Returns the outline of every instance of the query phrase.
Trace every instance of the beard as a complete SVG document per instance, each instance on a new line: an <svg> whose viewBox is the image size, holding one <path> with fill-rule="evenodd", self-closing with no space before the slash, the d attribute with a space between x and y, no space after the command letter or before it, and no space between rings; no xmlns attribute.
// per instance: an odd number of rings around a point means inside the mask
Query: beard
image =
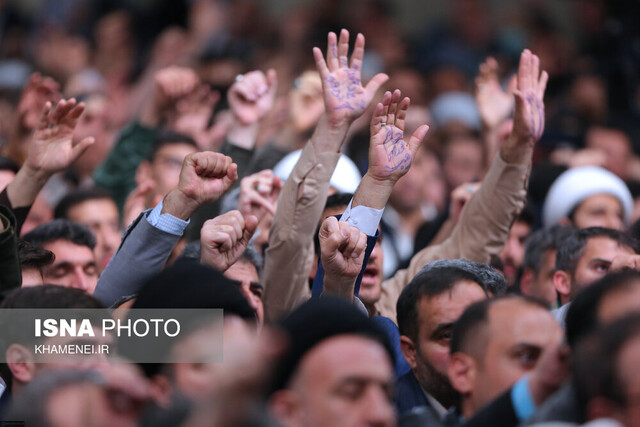
<svg viewBox="0 0 640 427"><path fill-rule="evenodd" d="M447 375L441 373L435 369L435 367L428 362L418 350L416 360L417 364L415 373L419 383L423 389L447 409L458 405L460 400L460 395L452 386Z"/></svg>

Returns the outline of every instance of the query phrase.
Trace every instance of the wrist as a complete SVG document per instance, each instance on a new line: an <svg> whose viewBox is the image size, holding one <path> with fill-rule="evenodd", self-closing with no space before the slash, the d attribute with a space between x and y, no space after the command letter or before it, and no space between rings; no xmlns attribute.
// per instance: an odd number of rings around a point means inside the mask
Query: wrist
<svg viewBox="0 0 640 427"><path fill-rule="evenodd" d="M242 125L236 118L233 125L227 134L227 140L234 145L244 149L251 150L254 146L258 135L259 127L259 122L247 125Z"/></svg>
<svg viewBox="0 0 640 427"><path fill-rule="evenodd" d="M167 194L163 201L163 206L161 214L169 214L177 218L187 221L198 206L198 203L193 199L184 194L183 192L178 189L174 189Z"/></svg>
<svg viewBox="0 0 640 427"><path fill-rule="evenodd" d="M396 181L396 179L377 177L368 171L364 176L353 198L352 208L361 205L376 209L384 209L387 203Z"/></svg>
<svg viewBox="0 0 640 427"><path fill-rule="evenodd" d="M344 298L350 301L354 299L354 294L355 282L358 276L352 277L346 277L343 275L334 275L325 270L325 274L323 284L323 295L332 295Z"/></svg>
<svg viewBox="0 0 640 427"><path fill-rule="evenodd" d="M531 158L536 141L533 137L525 138L521 138L512 134L511 134L500 149L500 155L505 162L509 164L527 164L531 162Z"/></svg>
<svg viewBox="0 0 640 427"><path fill-rule="evenodd" d="M350 126L350 123L342 121L341 122L331 121L325 113L321 117L312 136L311 141L317 153L330 152L338 152L346 136Z"/></svg>
<svg viewBox="0 0 640 427"><path fill-rule="evenodd" d="M20 175L30 182L35 183L40 186L44 186L49 179L54 173L43 169L31 166L26 161L23 167L19 171L17 175Z"/></svg>

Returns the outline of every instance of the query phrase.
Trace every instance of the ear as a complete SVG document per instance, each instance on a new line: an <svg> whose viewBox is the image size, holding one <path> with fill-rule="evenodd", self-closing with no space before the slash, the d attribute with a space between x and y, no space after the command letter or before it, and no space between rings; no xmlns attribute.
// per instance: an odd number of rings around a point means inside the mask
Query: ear
<svg viewBox="0 0 640 427"><path fill-rule="evenodd" d="M454 389L462 395L469 395L474 390L476 378L477 368L474 360L470 355L458 352L451 355L448 366L447 371L449 379Z"/></svg>
<svg viewBox="0 0 640 427"><path fill-rule="evenodd" d="M150 393L154 401L158 406L166 408L170 406L172 399L172 388L171 383L169 379L166 375L162 374L157 374L152 377L150 383ZM175 364L174 367L178 365L179 364Z"/></svg>
<svg viewBox="0 0 640 427"><path fill-rule="evenodd" d="M26 384L30 383L33 379L36 371L34 356L27 348L19 344L11 344L7 350L5 356L6 354L7 365L11 372L14 381L18 381L19 383Z"/></svg>
<svg viewBox="0 0 640 427"><path fill-rule="evenodd" d="M147 160L143 160L138 166L135 177L136 185L139 185L152 179L151 168L151 163Z"/></svg>
<svg viewBox="0 0 640 427"><path fill-rule="evenodd" d="M531 287L533 283L534 277L534 272L529 268L523 270L520 281L520 287L522 295L533 296Z"/></svg>
<svg viewBox="0 0 640 427"><path fill-rule="evenodd" d="M402 335L400 338L400 344L403 355L406 361L410 366L413 370L417 367L416 356L416 348L413 342L408 336Z"/></svg>
<svg viewBox="0 0 640 427"><path fill-rule="evenodd" d="M298 395L292 390L287 389L283 390L279 390L271 396L268 403L269 411L274 417L279 424L285 427L292 427L301 426L302 424L301 404Z"/></svg>
<svg viewBox="0 0 640 427"><path fill-rule="evenodd" d="M553 277L554 285L559 294L561 295L562 299L566 299L570 298L571 292L571 278L569 274L565 271L560 270L555 272Z"/></svg>

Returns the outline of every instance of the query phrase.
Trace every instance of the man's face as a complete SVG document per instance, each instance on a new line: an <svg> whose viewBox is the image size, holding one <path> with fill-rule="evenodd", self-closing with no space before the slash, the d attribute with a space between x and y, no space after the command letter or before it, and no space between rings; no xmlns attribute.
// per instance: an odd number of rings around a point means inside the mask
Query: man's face
<svg viewBox="0 0 640 427"><path fill-rule="evenodd" d="M617 358L617 371L616 376L621 380L623 387L623 392L626 399L626 405L616 414L615 418L622 422L626 426L636 426L640 425L640 401L637 396L640 396L640 371L637 367L637 361L640 360L640 337L636 337L623 346Z"/></svg>
<svg viewBox="0 0 640 427"><path fill-rule="evenodd" d="M120 228L120 220L118 210L116 205L110 198L89 200L71 207L68 212L68 219L88 226L96 237L96 246L94 250L99 272L102 272L120 244L121 235Z"/></svg>
<svg viewBox="0 0 640 427"><path fill-rule="evenodd" d="M378 239L370 256L362 278L361 284L359 292L359 297L365 306L368 308L372 307L380 298L382 289L383 275L383 256L381 239Z"/></svg>
<svg viewBox="0 0 640 427"><path fill-rule="evenodd" d="M55 284L67 287L83 289L90 294L93 292L97 284L98 274L93 253L89 247L77 245L69 241L60 239L43 245L44 249L51 251L55 254L55 260L52 265L45 267L44 274L44 282L48 284Z"/></svg>
<svg viewBox="0 0 640 427"><path fill-rule="evenodd" d="M533 280L527 291L526 295L546 301L551 305L557 302L557 295L553 280L555 269L556 250L552 249L546 249L542 255L540 268L537 273L533 273Z"/></svg>
<svg viewBox="0 0 640 427"><path fill-rule="evenodd" d="M509 284L515 283L517 274L524 260L525 248L525 242L531 231L531 226L523 221L516 221L513 225L503 248L500 254L500 259L502 260L504 267L504 274Z"/></svg>
<svg viewBox="0 0 640 427"><path fill-rule="evenodd" d="M477 369L470 398L470 407L473 412L478 410L508 389L523 376L529 372L535 367L540 355L544 349L559 344L562 338L562 330L548 310L533 304L514 299L505 299L494 304L489 311L488 341L484 355L480 357L475 357Z"/></svg>
<svg viewBox="0 0 640 427"><path fill-rule="evenodd" d="M262 298L264 292L264 288L260 283L257 270L254 265L246 260L241 259L224 272L224 276L230 279L240 282L240 290L251 306L255 311L259 326L262 326L264 321L264 310Z"/></svg>
<svg viewBox="0 0 640 427"><path fill-rule="evenodd" d="M633 255L634 251L630 247L621 246L614 240L604 237L594 237L588 240L584 250L584 254L579 260L574 274L572 279L571 290L571 299L582 289L590 284L606 275L613 259L617 256Z"/></svg>
<svg viewBox="0 0 640 427"><path fill-rule="evenodd" d="M451 142L445 149L445 157L443 167L446 179L450 189L454 189L463 184L475 181L482 172L483 154L481 145L477 140L464 138L460 138Z"/></svg>
<svg viewBox="0 0 640 427"><path fill-rule="evenodd" d="M622 205L616 197L606 194L598 194L587 198L582 201L575 210L573 217L573 222L576 228L580 229L597 226L619 230L624 230L624 213Z"/></svg>
<svg viewBox="0 0 640 427"><path fill-rule="evenodd" d="M423 151L419 149L409 171L406 175L399 179L393 189L388 202L397 210L401 212L411 211L420 207L423 200L425 189L427 182L428 166L427 157Z"/></svg>
<svg viewBox="0 0 640 427"><path fill-rule="evenodd" d="M453 325L468 306L487 297L480 285L472 281L461 280L451 290L432 297L422 297L418 302L418 342L416 346L415 363L412 368L419 382L423 388L444 406L448 407L452 404L456 394L447 378L447 369L450 353L450 342Z"/></svg>
<svg viewBox="0 0 640 427"><path fill-rule="evenodd" d="M296 409L291 417L280 421L286 426L320 427L325 426L394 426L396 414L392 403L394 378L392 365L389 356L380 344L370 339L353 335L340 335L328 339L315 346L304 356L291 383L290 390L283 392L295 395Z"/></svg>
<svg viewBox="0 0 640 427"><path fill-rule="evenodd" d="M188 144L168 144L160 148L157 152L151 164L151 177L155 185L154 191L161 199L165 196L178 185L180 173L184 159L188 154L196 152L196 148Z"/></svg>
<svg viewBox="0 0 640 427"><path fill-rule="evenodd" d="M629 314L636 313L640 313L640 280L634 279L633 285L609 292L602 298L598 305L598 322L603 325L611 323Z"/></svg>

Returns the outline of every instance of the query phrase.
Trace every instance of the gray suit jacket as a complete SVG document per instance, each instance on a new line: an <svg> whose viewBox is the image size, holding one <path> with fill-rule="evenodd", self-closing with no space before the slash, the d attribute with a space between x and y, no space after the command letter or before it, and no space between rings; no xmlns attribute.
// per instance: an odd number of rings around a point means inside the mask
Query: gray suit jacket
<svg viewBox="0 0 640 427"><path fill-rule="evenodd" d="M181 237L163 231L151 225L146 219L150 209L139 215L124 233L121 244L100 277L93 295L108 307L113 305L116 301L122 297L136 294L143 285L152 277L163 269L173 249Z"/></svg>

